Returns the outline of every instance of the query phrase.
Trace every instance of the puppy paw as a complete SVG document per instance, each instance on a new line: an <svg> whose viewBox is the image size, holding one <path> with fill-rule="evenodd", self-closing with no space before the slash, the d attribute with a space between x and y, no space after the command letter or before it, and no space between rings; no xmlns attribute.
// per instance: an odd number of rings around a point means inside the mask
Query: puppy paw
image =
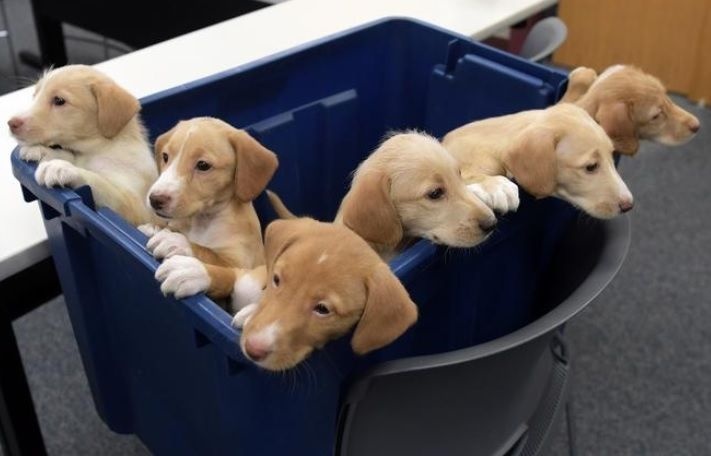
<svg viewBox="0 0 711 456"><path fill-rule="evenodd" d="M164 295L172 294L178 299L194 295L207 290L210 284L210 279L207 271L203 264L197 259L193 257L183 256L173 256L162 263L156 271L155 277L161 284L161 290Z"/></svg>
<svg viewBox="0 0 711 456"><path fill-rule="evenodd" d="M238 311L251 304L259 301L266 284L266 268L261 266L239 276L236 278L231 298L231 307L233 311Z"/></svg>
<svg viewBox="0 0 711 456"><path fill-rule="evenodd" d="M156 259L170 258L176 255L189 256L194 256L189 241L182 233L170 231L169 229L162 229L150 237L146 245L147 248L153 255Z"/></svg>
<svg viewBox="0 0 711 456"><path fill-rule="evenodd" d="M516 211L519 205L519 197L517 185L507 178L503 176L492 176L478 183L468 185L467 188L476 196L480 199L498 214L504 214L508 212Z"/></svg>
<svg viewBox="0 0 711 456"><path fill-rule="evenodd" d="M148 223L137 226L137 229L146 236L150 238L163 229L162 227L156 224Z"/></svg>
<svg viewBox="0 0 711 456"><path fill-rule="evenodd" d="M239 310L232 319L231 325L235 328L243 328L249 319L257 309L258 304L252 303Z"/></svg>
<svg viewBox="0 0 711 456"><path fill-rule="evenodd" d="M65 187L76 188L86 184L85 180L82 176L80 168L67 161L58 159L41 162L36 169L35 176L36 181L41 185L48 187L52 187L56 186Z"/></svg>
<svg viewBox="0 0 711 456"><path fill-rule="evenodd" d="M51 149L41 145L22 145L19 151L19 155L22 160L34 162L38 162L40 161L51 152Z"/></svg>

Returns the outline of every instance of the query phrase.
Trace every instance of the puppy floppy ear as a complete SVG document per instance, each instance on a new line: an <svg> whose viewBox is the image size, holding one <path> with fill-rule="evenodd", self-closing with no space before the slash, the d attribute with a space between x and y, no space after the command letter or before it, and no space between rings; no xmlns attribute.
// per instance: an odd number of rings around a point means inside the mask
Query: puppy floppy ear
<svg viewBox="0 0 711 456"><path fill-rule="evenodd" d="M293 244L304 230L309 230L316 221L306 218L299 219L290 219L288 220L278 219L270 223L267 227L265 233L265 258L268 271L272 272L274 263L278 258L289 246Z"/></svg>
<svg viewBox="0 0 711 456"><path fill-rule="evenodd" d="M156 138L154 145L154 157L159 171L163 163L162 156L162 152L165 146L169 141L176 129L177 125L162 134Z"/></svg>
<svg viewBox="0 0 711 456"><path fill-rule="evenodd" d="M530 129L524 132L513 148L505 153L503 159L505 167L513 176L518 184L529 193L538 198L552 195L555 190L557 181L557 160L556 149L557 141L555 133L551 130L545 129Z"/></svg>
<svg viewBox="0 0 711 456"><path fill-rule="evenodd" d="M364 310L354 332L351 343L354 352L361 355L390 344L416 322L418 315L418 309L401 283L394 275L386 264L380 263L373 272L366 280L367 298Z"/></svg>
<svg viewBox="0 0 711 456"><path fill-rule="evenodd" d="M278 160L276 155L262 145L243 130L230 128L228 135L229 140L236 154L236 161L235 184L237 198L244 202L252 201L264 190L278 167Z"/></svg>
<svg viewBox="0 0 711 456"><path fill-rule="evenodd" d="M100 133L107 138L112 138L118 134L126 125L140 110L140 103L136 98L123 88L112 82L105 81L91 84L91 90L96 99L97 105L97 120Z"/></svg>
<svg viewBox="0 0 711 456"><path fill-rule="evenodd" d="M373 170L357 175L342 203L341 212L343 223L367 242L394 247L400 242L403 236L403 229L399 218L390 196L390 180L384 172L377 170Z"/></svg>
<svg viewBox="0 0 711 456"><path fill-rule="evenodd" d="M631 108L626 102L618 101L620 102L602 103L599 105L595 115L595 119L603 128L613 142L616 151L626 155L634 155L637 151L639 147L639 142L634 123L631 117Z"/></svg>

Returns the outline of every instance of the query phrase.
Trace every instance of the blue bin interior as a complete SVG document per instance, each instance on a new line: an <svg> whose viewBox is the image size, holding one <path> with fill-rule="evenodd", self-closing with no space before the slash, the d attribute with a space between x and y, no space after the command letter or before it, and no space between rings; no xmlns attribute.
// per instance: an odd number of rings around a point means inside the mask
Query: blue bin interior
<svg viewBox="0 0 711 456"><path fill-rule="evenodd" d="M281 164L269 187L278 193L293 212L323 220L332 220L349 184L351 171L376 147L385 133L392 130L419 129L437 136L472 120L547 106L556 101L566 80L564 74L530 63L417 22L393 19L260 63L143 99L143 117L154 138L180 120L197 116L215 116L249 132L278 155ZM432 246L419 245L391 264L424 312L415 353L431 353L465 346L498 337L526 323L530 316L531 292L535 287L537 267L544 265L554 239L558 213L568 214L564 204L554 201L540 202L525 198L521 211L510 218L487 244L472 251L438 255ZM255 203L264 227L275 216L263 196ZM519 259L530 243L538 246L523 263ZM415 345L410 344L397 355L409 355Z"/></svg>
<svg viewBox="0 0 711 456"><path fill-rule="evenodd" d="M477 248L467 251L439 248L421 240L390 262L420 308L420 321L393 345L358 360L350 353L347 336L313 354L303 369L282 376L265 373L244 359L236 343L239 334L229 327L229 316L203 295L178 301L162 296L152 276L157 265L141 245L146 239L108 210L92 211L73 191L41 189L33 180L33 167L13 156L13 170L28 191L41 200L50 241L97 410L114 431L136 433L157 454L329 454L333 447L339 402L352 374L383 360L453 350L497 338L529 323L537 314L538 278L544 273L560 236L576 211L554 198L538 201L524 195L519 211L504 218L493 237ZM143 99L143 117L153 139L180 120L197 116L215 116L247 130L279 156L280 167L270 185L295 213L331 220L349 184L350 173L376 146L387 131L417 128L438 136L468 121L549 105L557 100L565 83L565 75L472 42L463 37L413 21L390 18L270 58ZM255 202L264 227L274 217L264 196ZM280 430L265 439L265 429Z"/></svg>

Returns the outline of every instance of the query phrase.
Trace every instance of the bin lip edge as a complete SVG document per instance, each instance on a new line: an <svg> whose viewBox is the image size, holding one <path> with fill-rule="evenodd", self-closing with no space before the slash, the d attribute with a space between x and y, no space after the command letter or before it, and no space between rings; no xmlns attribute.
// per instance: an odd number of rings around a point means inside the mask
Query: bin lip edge
<svg viewBox="0 0 711 456"><path fill-rule="evenodd" d="M562 326L583 310L602 293L618 274L627 256L631 242L631 217L626 214L611 220L601 221L615 226L620 233L607 247L607 251L599 261L612 263L604 272L590 275L567 297L556 307L527 325L501 337L473 346L440 353L402 358L383 362L375 365L358 376L354 383L368 382L371 378L436 368L443 368L492 356L502 352L522 346ZM584 290L593 286L593 290Z"/></svg>

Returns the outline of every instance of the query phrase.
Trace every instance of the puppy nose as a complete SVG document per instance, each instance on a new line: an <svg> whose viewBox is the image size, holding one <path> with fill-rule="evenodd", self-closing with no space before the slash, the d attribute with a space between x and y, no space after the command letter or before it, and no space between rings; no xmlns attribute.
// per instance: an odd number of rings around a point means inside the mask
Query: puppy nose
<svg viewBox="0 0 711 456"><path fill-rule="evenodd" d="M497 219L494 217L491 218L484 221L479 221L479 226L482 232L487 233L489 233L495 229L497 224Z"/></svg>
<svg viewBox="0 0 711 456"><path fill-rule="evenodd" d="M619 203L620 212L625 213L633 209L634 204L632 200L624 200Z"/></svg>
<svg viewBox="0 0 711 456"><path fill-rule="evenodd" d="M266 358L271 352L271 350L268 344L264 343L264 341L253 337L248 337L245 341L245 351L248 357L254 361L258 362Z"/></svg>
<svg viewBox="0 0 711 456"><path fill-rule="evenodd" d="M21 128L24 123L24 122L21 118L17 117L12 117L7 123L11 131L14 132L20 128Z"/></svg>
<svg viewBox="0 0 711 456"><path fill-rule="evenodd" d="M689 126L689 130L694 133L696 133L699 131L700 127L700 123L697 121L696 121Z"/></svg>
<svg viewBox="0 0 711 456"><path fill-rule="evenodd" d="M161 209L170 202L170 197L166 195L162 194L149 194L149 201L152 208L156 210L160 210Z"/></svg>

